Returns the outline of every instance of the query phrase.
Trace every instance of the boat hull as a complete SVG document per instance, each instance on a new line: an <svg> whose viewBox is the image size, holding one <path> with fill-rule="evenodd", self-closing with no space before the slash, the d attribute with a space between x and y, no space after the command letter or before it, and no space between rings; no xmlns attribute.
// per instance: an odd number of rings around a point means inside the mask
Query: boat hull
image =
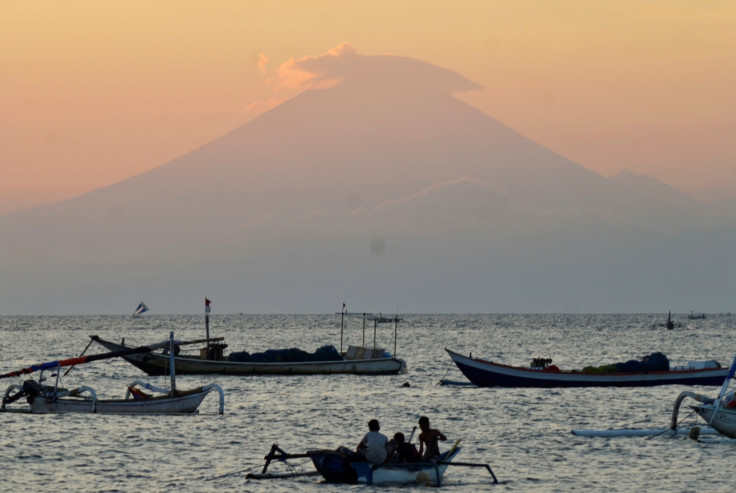
<svg viewBox="0 0 736 493"><path fill-rule="evenodd" d="M97 400L69 398L59 398L55 400L36 398L30 405L30 412L34 414L88 413L107 414L190 414L196 412L208 392L200 392L184 396L170 397L154 397L146 400L126 399Z"/></svg>
<svg viewBox="0 0 736 493"><path fill-rule="evenodd" d="M335 374L383 375L394 375L400 373L404 365L403 361L396 358L350 359L333 361L264 363L207 360L198 358L176 356L175 361L175 371L177 375L192 374L258 375L290 375ZM123 358L149 375L163 375L168 373L169 364L169 355L149 352L125 356ZM95 340L104 347L111 351L126 349L126 346L96 338Z"/></svg>
<svg viewBox="0 0 736 493"><path fill-rule="evenodd" d="M728 368L661 371L634 373L586 373L571 371L557 371L539 370L503 365L478 358L467 357L446 349L452 360L470 382L480 387L540 387L544 388L563 387L632 387L667 385L695 385L720 386L728 373Z"/></svg>
<svg viewBox="0 0 736 493"><path fill-rule="evenodd" d="M442 455L441 463L424 463L386 464L376 467L367 462L352 462L346 457L338 452L332 451L322 451L309 453L315 467L327 482L338 483L391 484L425 484L440 485L448 464L460 452L460 446Z"/></svg>
<svg viewBox="0 0 736 493"><path fill-rule="evenodd" d="M715 404L703 404L701 405L691 406L694 411L714 429L723 434L731 438L736 438L736 409L720 406L716 412ZM715 419L711 420L715 411Z"/></svg>
<svg viewBox="0 0 736 493"><path fill-rule="evenodd" d="M443 476L448 466L444 464L400 465L386 465L373 469L366 463L359 463L353 465L358 477L357 482L368 484L417 484L436 485L441 484Z"/></svg>
<svg viewBox="0 0 736 493"><path fill-rule="evenodd" d="M323 451L314 451L309 454L314 465L317 470L327 482L334 483L357 483L357 473L346 456L338 452L330 450Z"/></svg>
<svg viewBox="0 0 736 493"><path fill-rule="evenodd" d="M4 403L0 408L0 412L42 414L86 413L99 414L194 414L213 386L203 388L190 390L176 396L162 396L139 400L135 399L100 399L85 397L52 397L34 396L28 404L20 407L6 407ZM221 400L221 414L222 412L222 398Z"/></svg>

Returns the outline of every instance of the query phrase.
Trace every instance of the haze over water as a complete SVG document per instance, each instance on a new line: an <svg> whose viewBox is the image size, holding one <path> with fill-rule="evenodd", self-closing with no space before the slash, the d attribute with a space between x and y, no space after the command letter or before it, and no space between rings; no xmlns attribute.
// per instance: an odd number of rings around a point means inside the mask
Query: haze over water
<svg viewBox="0 0 736 493"><path fill-rule="evenodd" d="M571 429L667 428L674 400L686 387L575 389L482 389L467 385L436 385L443 378L465 382L444 351L445 347L509 364L526 365L536 356L549 356L561 368L568 369L634 359L658 350L667 354L672 365L695 359L715 359L728 366L735 350L731 315L710 315L704 320L688 320L684 315L674 316L686 325L671 331L652 327L666 318L666 314L631 315L410 315L399 325L398 356L408 361L408 374L388 377L327 376L273 377L180 376L180 389L216 381L226 392L225 415L217 415L217 398L209 395L197 415L148 417L89 415L43 416L1 414L0 462L4 465L4 491L190 491L194 492L391 491L395 489L323 484L315 477L261 481L245 480L246 472L259 472L272 442L291 452L345 445L352 448L365 432L369 418L379 418L383 433L403 432L408 435L420 415L429 415L432 424L448 436L443 449L459 438L463 447L459 461L489 463L502 484L493 487L485 471L450 467L445 477L445 491L694 491L706 485L710 491L731 491L732 442L698 443L686 438L585 438L572 436ZM191 339L205 336L202 316L0 317L0 356L3 373L45 361L79 355L92 334L133 344L160 341L173 329L177 338ZM230 350L255 352L271 348L296 347L312 351L325 344L340 345L339 320L336 315L236 315L211 317L211 336L224 336ZM123 397L126 384L138 379L164 385L163 377L150 378L121 359L76 367L63 381L65 387L92 386L101 397ZM345 345L362 343L361 323L352 320L345 333ZM393 327L379 327L378 344L393 352ZM700 387L689 389L715 396L718 388ZM372 328L366 332L366 343L373 344ZM93 344L87 354L105 352ZM287 468L271 465L272 472L285 472ZM21 380L4 379L4 386ZM297 469L312 470L311 463Z"/></svg>

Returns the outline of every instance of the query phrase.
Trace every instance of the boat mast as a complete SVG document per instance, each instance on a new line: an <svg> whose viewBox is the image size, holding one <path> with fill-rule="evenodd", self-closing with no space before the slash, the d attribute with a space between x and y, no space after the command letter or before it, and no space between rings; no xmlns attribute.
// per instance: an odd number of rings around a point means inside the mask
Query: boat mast
<svg viewBox="0 0 736 493"><path fill-rule="evenodd" d="M343 306L341 312L341 322L340 343L340 354L344 353L343 352L342 350L343 348L343 342L344 322L344 318L346 310L346 306L344 302L343 301Z"/></svg>
<svg viewBox="0 0 736 493"><path fill-rule="evenodd" d="M373 348L374 352L376 348L376 341L377 325L378 319L374 317L374 335Z"/></svg>
<svg viewBox="0 0 736 493"><path fill-rule="evenodd" d="M171 381L171 395L174 396L176 395L175 368L174 345L174 332L170 330L169 351L170 377Z"/></svg>
<svg viewBox="0 0 736 493"><path fill-rule="evenodd" d="M206 345L206 359L210 359L210 352L209 319L210 307L211 301L207 298L205 298L205 315L206 337L207 340Z"/></svg>

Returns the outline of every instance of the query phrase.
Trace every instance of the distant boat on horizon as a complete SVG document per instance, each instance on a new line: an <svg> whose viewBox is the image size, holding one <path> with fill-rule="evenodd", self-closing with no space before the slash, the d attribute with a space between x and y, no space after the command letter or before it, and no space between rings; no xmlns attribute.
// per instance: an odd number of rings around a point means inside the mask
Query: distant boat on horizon
<svg viewBox="0 0 736 493"><path fill-rule="evenodd" d="M671 315L671 311L668 311L668 316L666 322L662 323L654 323L653 328L661 327L665 327L666 329L671 330L675 328L676 327L681 327L684 325L680 322L677 322L673 321Z"/></svg>
<svg viewBox="0 0 736 493"><path fill-rule="evenodd" d="M136 317L149 310L149 309L146 304L142 301L141 301L135 310L132 317Z"/></svg>

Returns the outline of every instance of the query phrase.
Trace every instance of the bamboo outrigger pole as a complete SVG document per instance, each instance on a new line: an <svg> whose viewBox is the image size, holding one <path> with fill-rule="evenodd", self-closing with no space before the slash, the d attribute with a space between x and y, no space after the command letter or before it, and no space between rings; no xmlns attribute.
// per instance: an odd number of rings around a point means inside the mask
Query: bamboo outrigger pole
<svg viewBox="0 0 736 493"><path fill-rule="evenodd" d="M165 341L167 342L154 344L153 345L128 348L122 350L99 354L97 354L41 363L19 370L0 375L0 378L16 377L22 375L32 373L36 371L59 367L70 366L106 359L144 352L149 352L165 346L170 341Z"/></svg>

